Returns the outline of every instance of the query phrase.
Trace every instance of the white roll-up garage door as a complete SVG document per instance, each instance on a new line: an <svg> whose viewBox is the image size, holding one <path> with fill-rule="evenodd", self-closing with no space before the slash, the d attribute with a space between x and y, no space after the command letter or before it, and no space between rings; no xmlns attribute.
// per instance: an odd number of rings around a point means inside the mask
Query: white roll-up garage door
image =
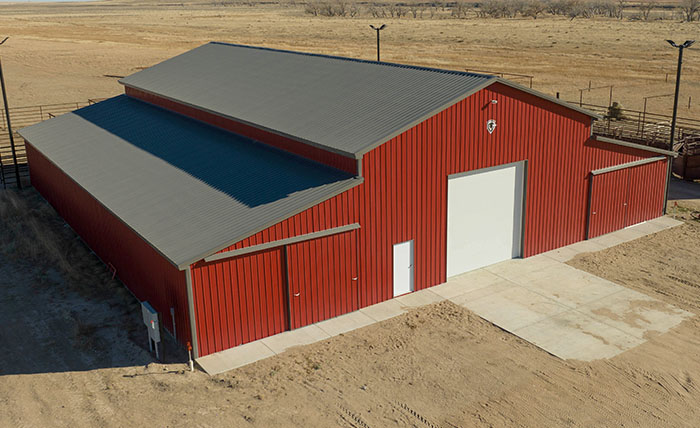
<svg viewBox="0 0 700 428"><path fill-rule="evenodd" d="M447 225L447 276L449 277L521 255L521 241L525 162L511 164L448 176Z"/></svg>

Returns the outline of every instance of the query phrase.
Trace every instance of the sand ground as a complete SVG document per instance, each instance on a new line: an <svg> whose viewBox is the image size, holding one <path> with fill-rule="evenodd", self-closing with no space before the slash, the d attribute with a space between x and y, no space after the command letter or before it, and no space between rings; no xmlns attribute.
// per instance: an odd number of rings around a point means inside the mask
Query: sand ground
<svg viewBox="0 0 700 428"><path fill-rule="evenodd" d="M185 371L185 357L169 345L167 363L155 363L147 353L137 304L32 189L20 194L0 192L0 233L8 238L0 249L0 342L5 345L0 357L0 426L26 427L161 426L245 427L296 426L390 427L613 426L696 426L700 416L700 317L693 318L674 329L612 359L588 363L561 360L487 322L467 310L447 302L417 309L396 318L321 342L214 377ZM686 224L597 253L577 257L571 264L700 315L700 222L693 217L700 215L698 201L681 201L676 213Z"/></svg>
<svg viewBox="0 0 700 428"><path fill-rule="evenodd" d="M169 345L165 364L155 363L147 352L137 303L31 189L20 195L0 192L0 344L0 427L187 426L290 426L405 427L534 426L696 426L700 416L700 322L697 317L611 360L592 362L562 361L448 302L415 310L406 315L211 378L200 372L186 373L182 352ZM0 30L11 39L0 48L12 105L51 103L110 96L121 92L115 79L104 74L125 75L210 40L219 40L369 58L374 56L374 35L366 25L377 20L362 18L310 18L296 5L221 6L212 4L111 2L86 5L0 5ZM641 107L642 95L672 93L672 84L664 81L665 73L675 68L675 53L662 40L699 38L698 23L547 19L390 20L383 36L383 59L456 69L467 67L535 74L535 88L576 99L578 87L614 84L616 98L628 107ZM700 223L692 218L700 203L683 199L677 211L686 225L571 261L573 265L700 315ZM683 93L700 101L700 60L693 49L687 55ZM586 93L586 101L607 103L607 91ZM650 109L670 111L670 101L650 101ZM699 107L680 112L699 118Z"/></svg>
<svg viewBox="0 0 700 428"><path fill-rule="evenodd" d="M103 75L127 75L211 40L284 48L370 59L375 59L375 36L367 24L379 22L365 14L354 18L325 18L305 15L301 4L287 3L244 4L201 2L170 3L150 1L129 2L115 1L74 4L0 4L0 36L10 36L10 40L0 49L7 76L11 105L17 106L74 101L117 95L121 90L115 78ZM382 60L461 70L467 68L521 73L535 75L534 87L550 94L560 92L563 99L579 100L579 88L614 85L613 98L627 108L642 109L644 96L672 94L677 51L666 44L665 39L685 40L700 37L700 24L667 20L647 22L609 19L574 19L548 17L537 19L450 19L447 10L432 18L381 19L389 25L382 35ZM679 115L700 119L700 57L695 47L686 52ZM672 96L648 100L649 111L671 114ZM603 88L584 93L584 102L607 105L610 89ZM691 108L687 108L688 97L692 97ZM672 74L666 83L666 73Z"/></svg>

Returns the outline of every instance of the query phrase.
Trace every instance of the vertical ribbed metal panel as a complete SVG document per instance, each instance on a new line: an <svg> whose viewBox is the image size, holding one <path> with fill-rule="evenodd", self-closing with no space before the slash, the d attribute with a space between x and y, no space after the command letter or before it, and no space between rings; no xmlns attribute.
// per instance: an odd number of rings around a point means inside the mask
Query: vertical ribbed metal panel
<svg viewBox="0 0 700 428"><path fill-rule="evenodd" d="M661 216L663 211L665 180L668 160L662 160L655 162L614 171L593 176L589 238L593 238L632 225Z"/></svg>
<svg viewBox="0 0 700 428"><path fill-rule="evenodd" d="M423 289L446 281L446 239L447 175L528 159L524 241L524 257L530 256L585 239L590 171L653 156L644 151L602 143L590 138L590 117L501 84L493 84L365 154L363 158L363 184L231 246L226 251L356 222L362 226L357 232L359 282L359 306L362 307L392 298L392 248L395 243L414 240L414 261L415 289ZM663 197L663 171L648 171L654 178L652 190ZM293 263L301 270L301 263L313 260L318 269L324 269L318 254ZM490 118L498 121L494 134L487 133L486 123ZM335 263L327 251L323 254L327 264ZM480 201L474 201L474 209L479 209Z"/></svg>
<svg viewBox="0 0 700 428"><path fill-rule="evenodd" d="M626 226L632 225L661 216L663 211L664 198L664 194L662 190L665 186L665 180L668 162L667 160L661 160L659 161L634 167L630 169L630 184L629 197Z"/></svg>
<svg viewBox="0 0 700 428"><path fill-rule="evenodd" d="M356 230L326 237L294 244L287 247L291 309L291 329L297 328L359 309L358 300L357 275Z"/></svg>
<svg viewBox="0 0 700 428"><path fill-rule="evenodd" d="M185 272L177 269L121 221L112 215L108 210L28 143L26 145L32 184L104 263L114 267L118 278L134 293L139 300L147 300L157 311L162 313L165 328L172 332L171 306L175 308L175 320L178 341L183 344L191 340L187 296Z"/></svg>
<svg viewBox="0 0 700 428"><path fill-rule="evenodd" d="M287 322L287 301L285 295L285 266L283 249L278 248L212 263L198 263L192 266L192 280L200 354L202 356L285 331Z"/></svg>
<svg viewBox="0 0 700 428"><path fill-rule="evenodd" d="M630 171L628 168L610 172L592 177L593 181L591 202L590 225L589 238L593 238L625 227L625 221L628 209L628 202L630 190Z"/></svg>
<svg viewBox="0 0 700 428"><path fill-rule="evenodd" d="M360 186L342 193L269 228L264 230L218 252L220 253L247 247L281 239L324 230L359 222L358 209L357 211L359 193Z"/></svg>

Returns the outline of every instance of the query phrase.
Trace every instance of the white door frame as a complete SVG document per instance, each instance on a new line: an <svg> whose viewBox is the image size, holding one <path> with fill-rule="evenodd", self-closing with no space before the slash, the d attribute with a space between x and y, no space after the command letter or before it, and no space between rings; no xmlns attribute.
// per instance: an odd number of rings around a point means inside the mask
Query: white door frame
<svg viewBox="0 0 700 428"><path fill-rule="evenodd" d="M393 297L413 292L415 288L414 279L414 240L410 240L394 244L392 248L393 250L392 262L393 272ZM397 265L397 262L403 262L406 260L397 260L397 249L408 250L408 266ZM405 272L401 276L397 275L397 272ZM408 283L408 287L406 287L406 282ZM409 248L402 248L407 246Z"/></svg>

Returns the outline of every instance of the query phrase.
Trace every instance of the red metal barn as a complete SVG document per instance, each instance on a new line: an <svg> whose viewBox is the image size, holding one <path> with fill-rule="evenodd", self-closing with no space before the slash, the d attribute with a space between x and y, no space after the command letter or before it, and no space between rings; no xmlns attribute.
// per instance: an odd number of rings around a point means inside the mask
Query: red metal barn
<svg viewBox="0 0 700 428"><path fill-rule="evenodd" d="M491 76L218 43L210 43L121 80L126 94L22 130L28 149L32 183L140 299L147 300L163 314L166 326L182 344L192 340L198 357L343 314L402 294L443 283L449 277L512 257L528 257L662 215L670 152L593 136L590 127L596 115L502 79Z"/></svg>

